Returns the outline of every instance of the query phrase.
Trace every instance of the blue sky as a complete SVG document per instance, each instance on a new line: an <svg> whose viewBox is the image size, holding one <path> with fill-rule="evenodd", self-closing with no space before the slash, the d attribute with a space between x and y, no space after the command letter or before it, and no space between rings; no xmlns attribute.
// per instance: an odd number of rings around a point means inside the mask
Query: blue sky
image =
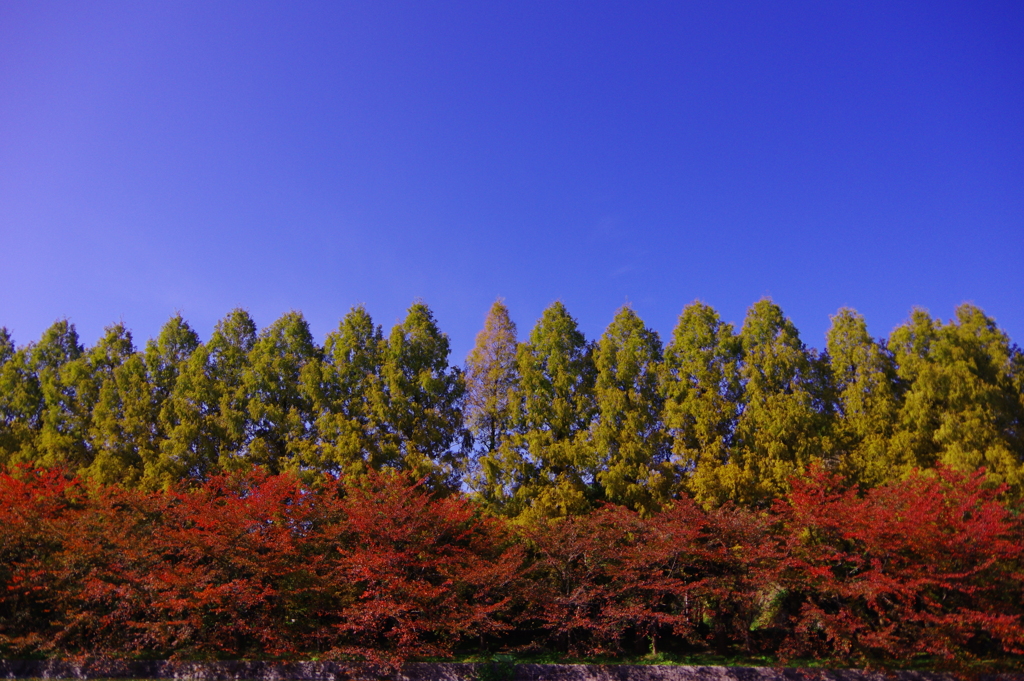
<svg viewBox="0 0 1024 681"><path fill-rule="evenodd" d="M461 363L492 300L504 296L523 337L550 302L561 298L590 338L598 335L626 301L666 338L684 304L700 297L738 325L751 302L770 294L796 323L807 343L820 348L830 315L843 305L863 312L874 335L887 335L917 304L946 319L963 300L981 305L1019 343L1024 337L1024 4L978 2L509 2L54 2L0 1L0 320L23 345L59 317L69 317L90 344L107 324L123 319L142 344L177 310L205 337L229 309L245 306L263 326L291 308L303 311L319 340L358 302L388 329L416 297L430 304Z"/></svg>

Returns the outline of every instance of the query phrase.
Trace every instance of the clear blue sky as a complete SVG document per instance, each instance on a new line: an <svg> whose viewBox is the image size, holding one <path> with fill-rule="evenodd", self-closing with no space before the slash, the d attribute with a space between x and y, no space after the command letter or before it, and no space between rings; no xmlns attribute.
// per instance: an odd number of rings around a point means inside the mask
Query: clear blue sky
<svg viewBox="0 0 1024 681"><path fill-rule="evenodd" d="M796 323L807 343L820 348L830 315L843 305L863 312L874 335L887 335L917 304L946 319L963 300L981 305L1018 343L1024 343L1024 3L1014 2L482 2L58 2L4 0L0 2L0 320L23 345L59 317L69 317L91 345L108 323L123 319L142 344L177 310L205 337L231 307L247 307L262 327L291 308L303 311L320 341L353 304L362 303L387 330L416 297L430 304L461 363L491 301L502 295L524 337L545 306L561 298L590 337L597 337L625 301L666 338L684 304L700 297L738 324L751 302L770 294Z"/></svg>

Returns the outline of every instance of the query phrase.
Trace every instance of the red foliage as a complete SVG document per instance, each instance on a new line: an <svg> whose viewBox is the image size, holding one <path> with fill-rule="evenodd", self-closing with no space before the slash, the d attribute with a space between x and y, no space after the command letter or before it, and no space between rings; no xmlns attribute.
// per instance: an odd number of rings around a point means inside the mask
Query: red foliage
<svg viewBox="0 0 1024 681"><path fill-rule="evenodd" d="M107 486L89 490L54 473L24 470L19 476L0 475L0 578L3 582L0 645L10 654L207 657L293 657L318 652L388 664L416 655L445 655L464 637L499 632L503 627L497 615L507 602L503 591L519 570L520 550L508 546L499 526L477 516L469 503L461 499L432 499L424 490L401 475L372 475L356 485L337 484L316 490L304 489L293 477L256 474L239 478L219 477L195 490L151 494Z"/></svg>
<svg viewBox="0 0 1024 681"><path fill-rule="evenodd" d="M0 472L0 588L0 652L40 649L48 644L48 628L40 625L59 617L57 599L60 592L53 573L53 554L60 550L68 517L83 493L80 484L71 481L58 471L19 467L10 472Z"/></svg>
<svg viewBox="0 0 1024 681"><path fill-rule="evenodd" d="M326 560L325 580L345 592L336 610L321 613L331 624L331 635L324 631L319 636L332 655L352 656L388 666L411 656L445 656L461 639L491 635L506 629L499 616L508 603L508 591L520 571L521 551L509 543L497 521L482 518L465 498L432 499L424 489L400 475L371 473L359 485L339 486L332 502L333 521L320 525L310 539L321 548L315 552ZM326 507L324 493L319 500Z"/></svg>
<svg viewBox="0 0 1024 681"><path fill-rule="evenodd" d="M782 584L788 591L789 618L786 628L790 633L783 653L798 655L838 655L857 660L904 659L920 653L950 661L1001 652L1020 654L1024 637L1021 621L1022 581L1020 525L997 500L1001 490L984 485L984 471L968 475L941 468L933 474L917 474L904 481L875 488L863 495L843 487L842 481L819 470L805 480L795 480L788 501L778 503L776 511L787 526L790 557Z"/></svg>
<svg viewBox="0 0 1024 681"><path fill-rule="evenodd" d="M778 551L757 517L732 507L707 515L688 499L681 499L668 509L646 520L624 507L606 506L590 515L559 520L534 528L526 533L538 556L532 569L534 617L552 642L577 655L617 653L630 645L636 650L657 649L658 639L670 637L698 647L717 639L726 644L739 638L745 642L759 591L778 561Z"/></svg>
<svg viewBox="0 0 1024 681"><path fill-rule="evenodd" d="M158 560L153 567L138 575L138 598L145 614L131 623L146 632L143 649L158 649L177 656L291 656L302 650L302 640L294 625L297 606L316 590L316 562L305 555L302 530L317 514L315 499L291 477L256 475L243 478L218 477L197 490L166 495L161 527L151 536L151 550Z"/></svg>
<svg viewBox="0 0 1024 681"><path fill-rule="evenodd" d="M196 488L154 493L85 485L53 471L22 468L0 474L0 654L7 656L148 656L190 658L300 657L314 655L393 666L407 658L448 655L458 646L484 639L523 645L525 636L576 655L745 646L749 651L879 662L924 654L951 661L1003 654L1024 654L1024 585L1022 523L998 502L1000 490L986 487L983 474L966 475L943 469L861 493L820 470L793 482L791 494L769 513L758 514L731 506L705 513L686 498L648 519L613 505L587 515L523 528L518 536L462 497L436 498L401 474L375 474L309 489L290 476L258 473L214 479Z"/></svg>
<svg viewBox="0 0 1024 681"><path fill-rule="evenodd" d="M8 611L19 615L5 623L5 644L16 653L150 654L186 657L244 656L248 654L279 655L295 652L296 647L288 642L282 616L306 570L298 556L294 529L310 511L294 479L258 475L231 483L222 477L195 491L151 494L112 486L86 490L79 483L55 482L53 474L31 472L23 482L8 476L0 477L0 504L7 513L2 547L11 575L8 591L32 574L37 582L32 617L22 603L13 603ZM12 547L36 544L35 553L12 555ZM23 502L34 482L36 504ZM45 605L46 617L38 616L39 605Z"/></svg>

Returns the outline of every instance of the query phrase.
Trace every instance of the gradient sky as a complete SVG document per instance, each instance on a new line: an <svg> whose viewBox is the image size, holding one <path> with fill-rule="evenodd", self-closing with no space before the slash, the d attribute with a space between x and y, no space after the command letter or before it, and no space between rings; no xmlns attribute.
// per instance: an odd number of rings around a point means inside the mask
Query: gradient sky
<svg viewBox="0 0 1024 681"><path fill-rule="evenodd" d="M842 305L862 311L874 336L886 336L917 304L946 319L963 300L982 306L1018 343L1024 343L1024 2L982 2L507 2L59 2L0 0L0 322L24 345L60 316L73 320L88 345L112 322L123 320L141 345L177 310L207 339L216 321L237 305L248 309L262 327L292 308L303 311L319 341L358 302L389 330L416 297L431 305L461 364L492 300L504 296L524 338L545 306L560 298L592 339L627 301L666 339L683 305L699 297L739 325L749 304L768 294L794 319L806 343L821 348L830 317Z"/></svg>

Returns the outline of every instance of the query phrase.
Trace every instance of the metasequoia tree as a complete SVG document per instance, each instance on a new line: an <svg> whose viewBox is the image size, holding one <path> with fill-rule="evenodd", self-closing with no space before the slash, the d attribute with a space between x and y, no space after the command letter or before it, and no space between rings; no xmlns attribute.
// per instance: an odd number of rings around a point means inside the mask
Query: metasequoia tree
<svg viewBox="0 0 1024 681"><path fill-rule="evenodd" d="M648 514L652 513L669 500L674 483L674 476L669 464L670 445L661 421L662 399L659 388L659 369L662 353L661 342L656 332L646 327L634 311L627 306L621 308L597 344L595 355L597 374L595 392L598 416L592 428L593 445L599 458L597 477L605 499Z"/></svg>
<svg viewBox="0 0 1024 681"><path fill-rule="evenodd" d="M1024 412L1019 389L1019 352L993 320L972 304L963 304L956 309L955 319L945 326L922 309L915 310L909 320L894 331L888 342L896 361L900 378L907 383L907 392L898 416L898 424L890 446L906 466L931 467L940 462L962 470L971 470L984 465L993 480L1008 483L1017 494L1023 481L1021 463L1024 458Z"/></svg>
<svg viewBox="0 0 1024 681"><path fill-rule="evenodd" d="M394 327L387 341L381 373L387 400L380 405L381 419L388 425L381 438L385 458L399 462L402 469L410 472L417 478L429 477L431 485L439 489L455 489L466 464L459 448L463 443L462 411L465 389L462 371L448 364L450 349L448 336L440 331L429 308L418 301L409 310L405 320Z"/></svg>
<svg viewBox="0 0 1024 681"><path fill-rule="evenodd" d="M0 326L0 465L36 462L37 454L37 442L43 408L43 398L40 384L33 369L31 345L16 349L8 330Z"/></svg>
<svg viewBox="0 0 1024 681"><path fill-rule="evenodd" d="M170 395L175 385L182 366L201 344L198 335L180 314L176 314L164 324L156 338L149 341L146 345L144 358L150 382L153 387L155 400L162 404Z"/></svg>
<svg viewBox="0 0 1024 681"><path fill-rule="evenodd" d="M16 349L8 329L0 326L0 460L5 463L10 456L10 452L20 450L19 439L13 432L15 423L21 415L14 405L15 401L2 392L9 382L6 377L7 367L16 353Z"/></svg>
<svg viewBox="0 0 1024 681"><path fill-rule="evenodd" d="M697 301L685 307L665 351L662 369L662 391L665 399L663 417L670 438L676 466L681 469L683 486L702 504L712 504L726 496L719 479L719 469L728 464L740 405L740 373L741 345L730 324L722 322L717 312L707 304Z"/></svg>
<svg viewBox="0 0 1024 681"><path fill-rule="evenodd" d="M319 468L325 471L356 474L372 469L378 470L385 466L400 468L400 460L389 457L382 445L387 426L385 417L386 397L382 374L386 346L381 327L375 324L365 308L357 305L342 319L337 330L328 335L324 348L322 399L318 414L317 429L320 435Z"/></svg>
<svg viewBox="0 0 1024 681"><path fill-rule="evenodd" d="M830 444L826 441L828 422L822 410L820 377L816 369L817 357L805 348L794 325L771 300L763 299L750 308L739 333L744 355L740 373L743 389L741 400L742 410L736 424L735 441L729 463L719 468L719 483L727 498L746 503L764 503L784 492L789 478L805 469L815 459L821 458Z"/></svg>
<svg viewBox="0 0 1024 681"><path fill-rule="evenodd" d="M466 424L473 435L478 450L483 454L496 452L510 431L512 408L512 395L518 383L516 360L518 345L515 325L510 318L507 307L499 300L493 303L485 319L484 327L477 335L474 347L467 358L465 375L467 388L466 407Z"/></svg>
<svg viewBox="0 0 1024 681"><path fill-rule="evenodd" d="M66 466L75 470L87 466L91 461L87 448L88 411L76 394L74 383L80 380L83 369L81 363L82 347L75 327L66 320L60 320L47 329L38 343L31 348L30 362L34 380L38 382L40 393L40 424L35 447L37 463L49 466Z"/></svg>
<svg viewBox="0 0 1024 681"><path fill-rule="evenodd" d="M187 360L180 365L178 378L160 414L168 436L161 444L161 467L167 476L173 476L173 471L179 471L190 477L201 478L225 470L237 470L247 465L244 455L251 432L248 415L248 399L243 382L250 351L257 340L256 325L246 311L237 308L217 323L209 341L195 349Z"/></svg>
<svg viewBox="0 0 1024 681"><path fill-rule="evenodd" d="M313 449L316 442L314 405L320 397L321 373L320 349L316 346L307 323L300 313L290 312L263 330L251 348L242 382L246 397L249 435L246 455L249 463L260 465L273 472L284 470L302 470L313 457Z"/></svg>
<svg viewBox="0 0 1024 681"><path fill-rule="evenodd" d="M85 476L104 483L120 482L136 487L145 476L146 468L156 460L159 445L154 427L157 421L158 410L142 356L136 352L130 332L121 323L107 328L104 337L82 357L89 365L77 377L75 388L79 399L92 403L89 430L89 447L92 460L82 471Z"/></svg>
<svg viewBox="0 0 1024 681"><path fill-rule="evenodd" d="M192 464L193 456L175 457L171 438L178 424L176 407L184 406L172 400L182 371L186 364L201 345L199 336L180 315L178 313L165 323L157 337L147 343L144 359L157 415L155 425L157 450L155 459L147 463L144 473L145 485L149 487L169 487L197 473Z"/></svg>
<svg viewBox="0 0 1024 681"><path fill-rule="evenodd" d="M557 301L546 309L531 332L529 341L519 347L517 358L519 385L512 398L513 434L504 441L497 452L481 459L481 473L484 497L503 513L531 517L559 516L585 512L599 496L597 476L599 460L590 440L590 426L596 414L594 391L596 376L591 347L562 303Z"/></svg>
<svg viewBox="0 0 1024 681"><path fill-rule="evenodd" d="M479 500L503 514L533 518L582 514L601 501L621 502L648 514L677 492L687 492L708 509L729 500L762 506L785 491L788 479L815 460L864 486L875 486L942 463L965 471L984 467L991 483L1005 483L1012 497L1024 489L1024 356L992 319L973 305L962 305L948 324L919 309L885 341L872 339L860 314L844 308L833 317L824 354L805 347L793 325L769 299L751 306L739 335L710 306L697 302L685 308L663 354L656 335L629 308L620 311L597 344L589 344L561 302L550 306L522 345L501 301L494 304L463 372L449 364L449 343L426 306L417 302L387 337L361 306L353 309L320 347L300 313L290 312L260 331L246 311L234 310L220 321L205 344L178 314L140 352L123 324L111 325L92 347L83 347L73 325L63 319L21 348L0 328L0 465L29 464L62 468L99 482L154 489L260 465L272 471L294 470L309 480L389 468L428 478L434 491L471 487Z"/></svg>
<svg viewBox="0 0 1024 681"><path fill-rule="evenodd" d="M827 354L834 386L837 417L833 435L841 470L852 479L867 485L875 485L890 479L905 463L896 459L890 444L904 387L896 374L896 365L892 355L886 348L869 336L864 318L852 309L844 308L834 315L827 336Z"/></svg>
<svg viewBox="0 0 1024 681"><path fill-rule="evenodd" d="M478 333L474 347L467 358L465 375L467 384L466 424L474 440L473 466L468 479L470 485L487 504L501 505L505 497L514 487L522 469L516 446L510 439L514 434L514 420L517 410L519 372L517 362L518 343L515 324L511 320L504 304L499 299L491 307L485 319L484 328Z"/></svg>

